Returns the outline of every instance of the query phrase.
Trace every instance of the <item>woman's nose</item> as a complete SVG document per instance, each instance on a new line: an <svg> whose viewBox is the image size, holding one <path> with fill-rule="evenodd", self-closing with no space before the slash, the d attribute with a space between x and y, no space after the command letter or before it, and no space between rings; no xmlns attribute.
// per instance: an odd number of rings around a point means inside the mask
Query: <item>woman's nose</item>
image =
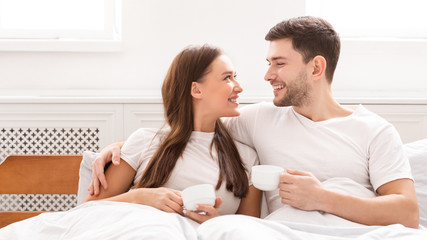
<svg viewBox="0 0 427 240"><path fill-rule="evenodd" d="M240 82L235 81L234 86L234 91L239 92L239 93L243 91L243 89L239 83Z"/></svg>

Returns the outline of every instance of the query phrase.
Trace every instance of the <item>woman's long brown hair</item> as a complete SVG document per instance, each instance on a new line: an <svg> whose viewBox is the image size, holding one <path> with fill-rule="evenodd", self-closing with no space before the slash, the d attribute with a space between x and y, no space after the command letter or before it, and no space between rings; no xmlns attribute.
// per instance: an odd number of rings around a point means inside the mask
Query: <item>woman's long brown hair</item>
<svg viewBox="0 0 427 240"><path fill-rule="evenodd" d="M186 48L175 57L169 69L162 86L162 93L166 122L170 127L170 131L162 142L150 161L137 185L134 187L141 188L152 188L159 187L165 184L169 178L175 166L178 159L182 156L193 130L193 108L191 92L191 88L192 82L202 82L205 75L209 72L211 63L218 57L223 54L220 49L207 45L195 46ZM248 181L245 167L241 159L236 146L231 136L219 118L215 126L215 131L211 146L211 152L214 147L218 155L219 173L219 178L215 189L219 189L225 177L227 191L234 192L234 196L242 198L245 197L248 191Z"/></svg>

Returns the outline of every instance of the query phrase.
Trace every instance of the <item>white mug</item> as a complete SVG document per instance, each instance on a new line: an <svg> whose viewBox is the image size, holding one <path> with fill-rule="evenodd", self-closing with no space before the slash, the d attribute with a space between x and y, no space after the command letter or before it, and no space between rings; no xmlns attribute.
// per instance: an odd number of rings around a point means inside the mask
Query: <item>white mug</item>
<svg viewBox="0 0 427 240"><path fill-rule="evenodd" d="M215 191L212 185L208 184L198 184L200 185L195 185L187 188L182 191L181 193L183 200L184 208L192 211L196 211L197 210L195 206L195 205L200 204L206 204L212 206L216 205L215 204Z"/></svg>
<svg viewBox="0 0 427 240"><path fill-rule="evenodd" d="M252 167L251 179L254 186L259 189L265 191L271 191L277 189L279 185L280 180L280 176L284 173L284 169L280 167L271 165L258 165Z"/></svg>

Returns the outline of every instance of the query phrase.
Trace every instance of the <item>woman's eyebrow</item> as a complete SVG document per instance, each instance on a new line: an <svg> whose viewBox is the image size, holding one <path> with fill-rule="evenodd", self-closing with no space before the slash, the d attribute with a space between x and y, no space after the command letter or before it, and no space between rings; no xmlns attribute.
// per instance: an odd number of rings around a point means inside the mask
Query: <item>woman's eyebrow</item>
<svg viewBox="0 0 427 240"><path fill-rule="evenodd" d="M226 71L221 74L223 75L233 74L233 72L235 71Z"/></svg>

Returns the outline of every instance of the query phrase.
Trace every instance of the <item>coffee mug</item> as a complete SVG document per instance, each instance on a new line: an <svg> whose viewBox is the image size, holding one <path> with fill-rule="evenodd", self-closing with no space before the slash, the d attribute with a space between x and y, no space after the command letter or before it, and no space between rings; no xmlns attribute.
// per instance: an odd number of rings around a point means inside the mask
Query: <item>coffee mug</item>
<svg viewBox="0 0 427 240"><path fill-rule="evenodd" d="M265 191L271 191L277 189L279 185L280 180L280 176L284 173L284 169L280 167L271 165L258 165L252 167L251 179L254 186L259 189Z"/></svg>
<svg viewBox="0 0 427 240"><path fill-rule="evenodd" d="M212 206L216 205L215 204L215 191L212 185L208 184L198 184L200 185L195 185L187 188L182 191L181 193L183 200L184 208L192 211L196 211L197 210L195 206L195 205L200 204L206 204Z"/></svg>

